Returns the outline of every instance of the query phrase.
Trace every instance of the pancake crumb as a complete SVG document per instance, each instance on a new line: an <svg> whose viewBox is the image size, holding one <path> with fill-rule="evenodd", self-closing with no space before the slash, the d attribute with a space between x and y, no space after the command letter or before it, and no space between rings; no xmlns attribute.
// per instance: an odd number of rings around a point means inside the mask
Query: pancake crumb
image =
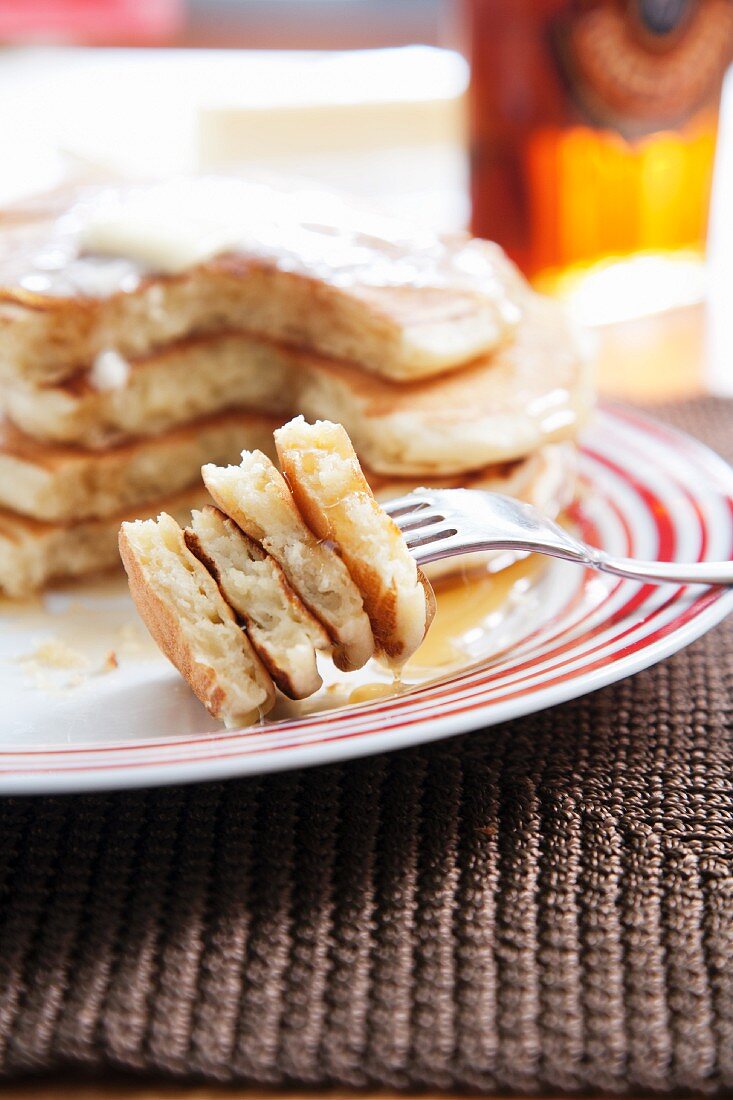
<svg viewBox="0 0 733 1100"><path fill-rule="evenodd" d="M107 654L103 663L99 671L100 674L104 674L119 668L119 662L116 654L114 650L110 650Z"/></svg>
<svg viewBox="0 0 733 1100"><path fill-rule="evenodd" d="M34 666L39 669L58 669L87 668L89 663L84 654L70 646L61 639L52 637L40 643L33 652L20 656L17 661L27 666Z"/></svg>

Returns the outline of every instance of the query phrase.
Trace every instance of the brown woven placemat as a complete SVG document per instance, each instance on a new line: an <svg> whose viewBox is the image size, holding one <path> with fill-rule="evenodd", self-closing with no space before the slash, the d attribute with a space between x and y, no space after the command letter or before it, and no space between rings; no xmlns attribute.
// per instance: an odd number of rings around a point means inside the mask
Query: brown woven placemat
<svg viewBox="0 0 733 1100"><path fill-rule="evenodd" d="M733 1087L733 622L669 661L635 678L540 715L428 747L318 770L196 787L78 797L0 800L0 1073L13 1076L62 1066L116 1068L257 1082L480 1089L729 1090ZM733 405L702 401L665 414L733 457Z"/></svg>

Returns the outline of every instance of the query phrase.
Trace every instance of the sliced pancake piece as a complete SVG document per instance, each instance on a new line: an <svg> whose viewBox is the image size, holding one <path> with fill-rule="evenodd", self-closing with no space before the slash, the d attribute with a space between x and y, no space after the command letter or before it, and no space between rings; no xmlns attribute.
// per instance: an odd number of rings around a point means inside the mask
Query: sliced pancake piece
<svg viewBox="0 0 733 1100"><path fill-rule="evenodd" d="M99 389L90 371L62 385L42 388L25 385L7 387L6 406L9 417L31 435L95 447L131 435L147 435L170 428L194 416L213 413L227 407L247 407L284 418L301 413L309 419L329 419L343 424L365 466L380 474L424 478L462 473L525 457L546 443L575 438L593 406L590 358L558 304L527 294L523 320L514 342L458 371L433 379L397 385L348 365L241 332L190 338L131 364L125 384L117 389Z"/></svg>
<svg viewBox="0 0 733 1100"><path fill-rule="evenodd" d="M137 441L102 452L91 452L77 448L44 445L24 435L6 421L0 427L0 506L40 520L62 522L107 516L199 483L201 464L206 461L227 462L237 457L244 445L272 447L271 434L275 422L255 413L235 412L204 419L163 435Z"/></svg>
<svg viewBox="0 0 733 1100"><path fill-rule="evenodd" d="M90 188L20 205L0 220L0 374L44 381L68 377L110 346L126 357L144 354L186 334L239 326L354 362L371 372L403 381L447 371L494 348L511 333L520 316L513 297L523 281L498 246L461 235L445 238L426 230L349 207L338 197L309 190L288 194L242 179L211 177L143 185Z"/></svg>
<svg viewBox="0 0 733 1100"><path fill-rule="evenodd" d="M219 467L208 463L202 470L204 482L215 502L248 536L260 544L281 566L288 581L306 606L325 628L334 645L333 658L339 668L346 670L361 668L374 653L374 639L359 590L339 555L332 546L317 539L301 517L283 477L266 455L260 451L244 451L240 466Z"/></svg>
<svg viewBox="0 0 733 1100"><path fill-rule="evenodd" d="M131 594L143 621L161 650L189 683L194 692L211 714L229 727L251 724L270 710L275 700L274 685L209 572L187 547L182 530L172 517L163 513L157 519L122 524L119 537L120 552L128 577Z"/></svg>
<svg viewBox="0 0 733 1100"><path fill-rule="evenodd" d="M192 513L190 526L184 530L187 547L210 570L226 600L245 626L251 643L279 689L290 698L301 699L312 695L322 684L317 668L315 648L329 648L329 640L324 630L295 593L277 562L218 509L208 506Z"/></svg>
<svg viewBox="0 0 733 1100"><path fill-rule="evenodd" d="M159 498L145 506L104 519L85 520L73 525L53 524L31 519L12 512L0 510L0 591L12 598L23 598L54 581L77 577L119 567L118 532L122 521L154 516L164 510L181 522L187 522L192 508L203 506L208 496L201 485L169 497Z"/></svg>
<svg viewBox="0 0 733 1100"><path fill-rule="evenodd" d="M348 435L342 426L324 420L309 424L300 416L276 431L275 440L281 467L300 511L317 538L334 540L361 592L378 649L392 663L401 666L420 645L431 622L435 608L432 590L407 549L402 533L377 502L364 476Z"/></svg>

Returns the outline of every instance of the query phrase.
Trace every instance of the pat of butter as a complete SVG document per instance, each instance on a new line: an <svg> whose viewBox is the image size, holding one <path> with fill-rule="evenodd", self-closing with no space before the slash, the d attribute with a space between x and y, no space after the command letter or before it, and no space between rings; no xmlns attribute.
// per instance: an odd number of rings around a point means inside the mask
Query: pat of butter
<svg viewBox="0 0 733 1100"><path fill-rule="evenodd" d="M235 246L237 237L230 226L203 223L202 219L194 220L184 215L179 217L169 211L137 209L132 205L117 212L95 217L81 234L81 244L85 251L104 255L125 257L148 269L171 274L179 273L196 264L201 263Z"/></svg>
<svg viewBox="0 0 733 1100"><path fill-rule="evenodd" d="M130 372L130 364L115 349L108 349L99 353L95 358L90 371L89 380L92 386L100 392L104 392L123 388L127 383Z"/></svg>
<svg viewBox="0 0 733 1100"><path fill-rule="evenodd" d="M86 211L79 233L79 244L82 251L103 256L122 257L152 271L176 274L229 250L258 245L253 238L253 228L280 218L282 212L270 189L253 186L242 180L204 177L195 179L178 179L132 189L122 193L111 191Z"/></svg>

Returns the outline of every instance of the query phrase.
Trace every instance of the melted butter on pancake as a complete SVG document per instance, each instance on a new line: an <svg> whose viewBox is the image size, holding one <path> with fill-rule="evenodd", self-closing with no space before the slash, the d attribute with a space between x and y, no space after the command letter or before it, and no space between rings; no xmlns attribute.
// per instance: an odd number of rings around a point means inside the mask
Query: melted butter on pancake
<svg viewBox="0 0 733 1100"><path fill-rule="evenodd" d="M150 275L178 275L195 266L230 256L300 274L364 295L368 301L378 289L393 288L409 317L429 316L435 294L444 310L451 303L457 320L470 305L470 299L488 300L497 305L508 327L519 321L519 308L514 298L522 281L496 245L461 235L447 238L425 229L346 202L338 195L314 189L279 187L237 178L197 177L136 186L81 188L44 204L30 204L0 218L4 241L0 245L0 286L26 292L30 303L35 297L102 297L135 289Z"/></svg>

